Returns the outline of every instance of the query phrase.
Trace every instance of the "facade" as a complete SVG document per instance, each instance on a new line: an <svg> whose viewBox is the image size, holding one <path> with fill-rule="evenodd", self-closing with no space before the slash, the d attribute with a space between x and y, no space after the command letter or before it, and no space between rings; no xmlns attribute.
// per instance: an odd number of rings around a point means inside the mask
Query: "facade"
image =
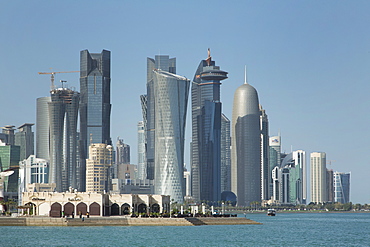
<svg viewBox="0 0 370 247"><path fill-rule="evenodd" d="M50 182L56 184L56 190L59 192L66 191L70 185L71 187L78 188L78 171L77 152L78 148L77 135L77 125L80 95L78 92L77 92L67 88L59 88L51 90L51 100L48 104L49 127L50 127L49 141L50 177Z"/></svg>
<svg viewBox="0 0 370 247"><path fill-rule="evenodd" d="M84 177L86 173L86 160L88 156L88 148L91 143L102 143L111 145L110 130L110 116L111 112L110 93L111 82L110 73L111 62L110 61L110 51L104 50L100 53L91 53L87 50L80 51L80 90L81 94L80 109L80 174L81 172L80 184L77 188L81 191L85 191L86 178Z"/></svg>
<svg viewBox="0 0 370 247"><path fill-rule="evenodd" d="M49 163L47 160L38 158L34 155L30 155L28 158L23 160L19 162L19 174L18 195L19 201L21 201L22 193L28 191L27 186L31 184L44 184L49 183Z"/></svg>
<svg viewBox="0 0 370 247"><path fill-rule="evenodd" d="M101 143L92 143L89 147L89 157L86 161L86 192L91 192L102 193L105 191L109 191L110 187L109 174L109 169L112 165L113 151L113 146Z"/></svg>
<svg viewBox="0 0 370 247"><path fill-rule="evenodd" d="M143 180L147 178L146 165L146 158L145 139L146 141L145 134L145 130L144 121L139 121L137 126L138 132L138 175L138 179L139 179Z"/></svg>
<svg viewBox="0 0 370 247"><path fill-rule="evenodd" d="M332 169L327 169L327 186L326 184L327 192L327 201L330 202L334 202L335 191L334 190L334 173Z"/></svg>
<svg viewBox="0 0 370 247"><path fill-rule="evenodd" d="M7 144L0 141L0 171L4 171L10 169L15 168L14 173L11 175L4 178L4 192L10 194L8 193L12 193L16 195L18 191L18 178L19 170L16 168L19 168L20 154L20 147L18 146Z"/></svg>
<svg viewBox="0 0 370 247"><path fill-rule="evenodd" d="M48 105L50 101L51 103L51 97L40 97L42 98L37 98L36 121L36 157L49 160L50 159L49 154L50 156L50 133L49 114Z"/></svg>
<svg viewBox="0 0 370 247"><path fill-rule="evenodd" d="M147 166L146 170L147 174L147 179L154 179L155 175L155 150L156 141L155 143L156 127L156 112L157 106L155 105L156 101L155 86L155 75L153 71L156 69L174 74L176 74L176 58L171 58L167 55L156 55L155 59L151 58L147 58L147 94L141 96L142 111L143 113L144 126L146 134L146 160Z"/></svg>
<svg viewBox="0 0 370 247"><path fill-rule="evenodd" d="M303 195L304 195L304 191L306 180L304 177L306 166L306 162L305 151L299 150L286 155L282 162L281 167L285 169L289 172L289 188L287 196L287 203L292 204L304 204L306 200Z"/></svg>
<svg viewBox="0 0 370 247"><path fill-rule="evenodd" d="M15 131L14 127L16 126L11 125L7 125L3 127L2 128L2 133L3 133L6 140L5 139L5 143L11 145L15 145Z"/></svg>
<svg viewBox="0 0 370 247"><path fill-rule="evenodd" d="M25 211L21 214L27 214L55 217L62 217L63 214L68 217L82 215L86 217L87 213L91 216L127 215L131 214L150 213L159 213L168 212L170 207L170 200L169 196L155 195L120 194L107 194L80 192L75 192L71 190L63 193L49 192L24 192L23 194L22 205L30 207L27 212Z"/></svg>
<svg viewBox="0 0 370 247"><path fill-rule="evenodd" d="M334 175L334 201L337 202L344 204L345 203L349 203L350 201L350 173L334 172L333 177Z"/></svg>
<svg viewBox="0 0 370 247"><path fill-rule="evenodd" d="M221 200L221 134L222 104L220 100L220 89L221 81L227 78L227 72L220 70L220 67L215 65L215 61L211 60L210 51L208 48L208 55L207 59L201 61L196 71L192 84L191 92L192 108L192 130L191 155L192 195L197 202L202 201L217 202Z"/></svg>
<svg viewBox="0 0 370 247"><path fill-rule="evenodd" d="M230 150L231 144L230 122L230 121L223 113L221 116L221 191L231 191L231 148Z"/></svg>
<svg viewBox="0 0 370 247"><path fill-rule="evenodd" d="M132 180L136 179L137 170L137 166L132 164L119 164L118 167L117 171L118 169L117 178L120 179L132 179Z"/></svg>
<svg viewBox="0 0 370 247"><path fill-rule="evenodd" d="M260 116L261 138L261 199L264 200L269 200L271 197L270 192L271 176L271 172L269 162L269 128L268 117L265 111L262 107L262 105L260 105Z"/></svg>
<svg viewBox="0 0 370 247"><path fill-rule="evenodd" d="M18 127L19 132L15 133L15 145L20 146L20 159L23 160L28 158L29 156L34 154L34 134L32 130L32 126L35 125L30 123L26 123Z"/></svg>
<svg viewBox="0 0 370 247"><path fill-rule="evenodd" d="M118 139L116 145L116 164L130 164L130 146L122 141L124 140L122 139Z"/></svg>
<svg viewBox="0 0 370 247"><path fill-rule="evenodd" d="M231 165L232 191L236 194L238 202L237 201L238 206L250 206L250 202L261 201L261 137L260 114L258 95L256 89L246 82L244 84L237 88L234 97L232 123L232 163Z"/></svg>
<svg viewBox="0 0 370 247"><path fill-rule="evenodd" d="M322 152L314 152L310 154L310 164L311 170L310 168L311 184L311 202L318 203L320 203L327 202L328 198L327 193L327 184L326 161L326 153Z"/></svg>
<svg viewBox="0 0 370 247"><path fill-rule="evenodd" d="M269 139L269 169L272 173L273 168L274 170L277 165L280 169L281 163L281 139L280 135L276 136L271 136ZM269 193L270 195L274 194L272 187L273 187L273 179L271 178L270 182L270 186Z"/></svg>
<svg viewBox="0 0 370 247"><path fill-rule="evenodd" d="M155 182L155 193L161 195L170 195L177 203L182 203L185 195L185 185L183 180L185 128L188 98L190 81L184 77L179 76L162 70L153 70L153 86L155 98L154 102L155 106L155 158L154 160L155 164L154 178Z"/></svg>

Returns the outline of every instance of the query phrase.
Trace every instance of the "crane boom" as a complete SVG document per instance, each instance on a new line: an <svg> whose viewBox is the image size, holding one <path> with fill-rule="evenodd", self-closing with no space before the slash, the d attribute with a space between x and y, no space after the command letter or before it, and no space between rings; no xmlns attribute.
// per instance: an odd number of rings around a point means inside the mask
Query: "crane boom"
<svg viewBox="0 0 370 247"><path fill-rule="evenodd" d="M55 89L54 88L54 75L60 73L76 73L81 71L62 71L60 72L38 72L38 74L50 74L51 76L51 90Z"/></svg>

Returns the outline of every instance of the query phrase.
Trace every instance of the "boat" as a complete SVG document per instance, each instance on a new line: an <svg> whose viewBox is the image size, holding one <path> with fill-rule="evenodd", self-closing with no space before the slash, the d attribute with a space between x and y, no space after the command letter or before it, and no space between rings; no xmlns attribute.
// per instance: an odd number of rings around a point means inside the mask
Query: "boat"
<svg viewBox="0 0 370 247"><path fill-rule="evenodd" d="M276 211L273 209L268 209L267 215L270 216L275 216L276 215Z"/></svg>

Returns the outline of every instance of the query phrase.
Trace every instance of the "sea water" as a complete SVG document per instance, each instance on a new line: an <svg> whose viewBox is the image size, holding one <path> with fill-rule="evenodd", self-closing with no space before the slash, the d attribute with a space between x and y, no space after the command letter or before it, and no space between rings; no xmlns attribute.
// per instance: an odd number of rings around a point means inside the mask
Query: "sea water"
<svg viewBox="0 0 370 247"><path fill-rule="evenodd" d="M184 226L117 226L91 227L19 227L15 226L1 227L0 246L370 246L370 213L278 213L276 217L272 217L265 214L249 213L244 216L248 218L264 224L260 225Z"/></svg>

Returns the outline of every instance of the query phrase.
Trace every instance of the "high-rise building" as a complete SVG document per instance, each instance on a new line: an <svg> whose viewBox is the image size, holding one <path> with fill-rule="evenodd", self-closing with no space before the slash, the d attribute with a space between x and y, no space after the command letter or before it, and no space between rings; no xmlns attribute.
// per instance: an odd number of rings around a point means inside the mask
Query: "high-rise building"
<svg viewBox="0 0 370 247"><path fill-rule="evenodd" d="M334 200L335 202L339 202L343 204L345 203L349 203L350 201L350 173L334 172L333 177L334 175Z"/></svg>
<svg viewBox="0 0 370 247"><path fill-rule="evenodd" d="M122 141L124 140L122 139L118 139L116 145L116 164L130 164L130 146Z"/></svg>
<svg viewBox="0 0 370 247"><path fill-rule="evenodd" d="M37 159L35 155L31 155L26 159L25 159L19 163L20 169L19 168L20 190L25 193L27 184L38 183L49 183L49 163L47 160L38 158Z"/></svg>
<svg viewBox="0 0 370 247"><path fill-rule="evenodd" d="M262 107L262 105L260 105L260 116L261 138L261 199L264 200L269 200L271 197L270 193L271 177L271 172L269 162L269 132L268 117L265 111Z"/></svg>
<svg viewBox="0 0 370 247"><path fill-rule="evenodd" d="M322 152L314 152L310 154L310 162L311 190L311 202L318 203L320 203L327 202L328 198L327 193L327 183L326 160L326 153Z"/></svg>
<svg viewBox="0 0 370 247"><path fill-rule="evenodd" d="M217 202L221 200L221 125L222 104L220 100L220 89L221 81L227 78L227 72L220 70L220 66L216 66L210 55L210 51L208 48L208 55L207 59L201 61L196 71L192 84L191 94L192 106L192 129L191 156L192 196L197 201L202 201Z"/></svg>
<svg viewBox="0 0 370 247"><path fill-rule="evenodd" d="M153 82L155 113L154 119L155 133L155 157L154 161L155 165L154 177L155 187L155 194L168 195L178 203L182 203L185 195L185 186L183 177L184 165L184 151L185 129L187 107L190 81L184 77L176 75L172 73L160 70L153 70Z"/></svg>
<svg viewBox="0 0 370 247"><path fill-rule="evenodd" d="M326 179L327 199L328 202L334 202L334 173L332 169L327 169L326 174Z"/></svg>
<svg viewBox="0 0 370 247"><path fill-rule="evenodd" d="M35 125L30 123L26 123L18 127L19 132L15 133L15 145L20 146L20 160L23 160L28 158L29 156L34 154L34 134L32 130L32 126Z"/></svg>
<svg viewBox="0 0 370 247"><path fill-rule="evenodd" d="M5 142L0 141L0 171L4 171L8 169L15 168L14 172L13 174L9 176L4 178L4 192L12 192L16 194L17 194L18 188L18 178L19 170L16 168L19 168L20 154L20 147L18 146L13 145L4 143Z"/></svg>
<svg viewBox="0 0 370 247"><path fill-rule="evenodd" d="M139 121L137 126L138 130L138 179L143 180L147 178L146 171L146 161L145 154L146 156L145 147L145 132L144 121Z"/></svg>
<svg viewBox="0 0 370 247"><path fill-rule="evenodd" d="M77 125L80 95L78 92L77 92L67 88L59 88L51 90L51 102L48 103L50 134L50 182L56 184L56 190L60 192L68 190L69 187L78 188L77 167L78 167L77 158L78 143L77 142Z"/></svg>
<svg viewBox="0 0 370 247"><path fill-rule="evenodd" d="M230 122L230 120L223 114L222 113L221 120L221 191L231 191L231 148L230 150L231 144Z"/></svg>
<svg viewBox="0 0 370 247"><path fill-rule="evenodd" d="M3 127L2 128L2 132L5 136L6 138L5 143L9 144L10 145L15 145L15 132L13 131L15 131L14 127L16 126L11 125L7 125Z"/></svg>
<svg viewBox="0 0 370 247"><path fill-rule="evenodd" d="M306 166L305 155L305 151L299 150L286 155L282 162L281 167L286 169L289 173L289 188L287 198L287 202L291 204L304 204L305 202L304 196L304 192L306 180L304 177Z"/></svg>
<svg viewBox="0 0 370 247"><path fill-rule="evenodd" d="M236 194L239 206L250 206L250 203L256 201L261 201L261 138L260 113L258 95L256 89L246 82L248 81L245 78L245 83L236 89L234 96L232 123L232 161L231 165L232 187L232 191Z"/></svg>
<svg viewBox="0 0 370 247"><path fill-rule="evenodd" d="M81 185L79 190L84 191L85 189L86 179L84 174L86 174L86 163L88 147L91 143L98 143L111 144L110 131L110 116L111 112L110 93L111 82L110 75L110 69L111 65L110 60L110 51L104 50L100 53L91 53L87 50L80 51L80 91L81 95L80 110L80 158L81 162L80 166L81 172Z"/></svg>
<svg viewBox="0 0 370 247"><path fill-rule="evenodd" d="M176 74L176 58L171 58L167 55L156 55L155 59L151 58L147 58L147 94L141 96L141 100L143 116L144 125L146 132L146 147L147 179L153 180L155 176L155 148L156 120L156 98L154 84L155 84L153 71L156 69L174 74Z"/></svg>
<svg viewBox="0 0 370 247"><path fill-rule="evenodd" d="M280 135L278 136L273 136L269 138L269 167L270 173L277 165L280 169L281 163L281 139ZM274 182L271 176L270 179L270 183L269 190L269 194L272 195L274 194L273 189L273 184Z"/></svg>
<svg viewBox="0 0 370 247"><path fill-rule="evenodd" d="M94 143L89 145L89 157L86 161L86 192L96 192L101 193L105 191L109 191L110 189L109 172L109 168L112 164L113 152L113 146L101 143Z"/></svg>
<svg viewBox="0 0 370 247"><path fill-rule="evenodd" d="M51 103L51 97L39 97L41 98L37 98L36 121L36 157L48 160L50 160L49 156L50 154L50 133L49 114L48 105L50 101Z"/></svg>

